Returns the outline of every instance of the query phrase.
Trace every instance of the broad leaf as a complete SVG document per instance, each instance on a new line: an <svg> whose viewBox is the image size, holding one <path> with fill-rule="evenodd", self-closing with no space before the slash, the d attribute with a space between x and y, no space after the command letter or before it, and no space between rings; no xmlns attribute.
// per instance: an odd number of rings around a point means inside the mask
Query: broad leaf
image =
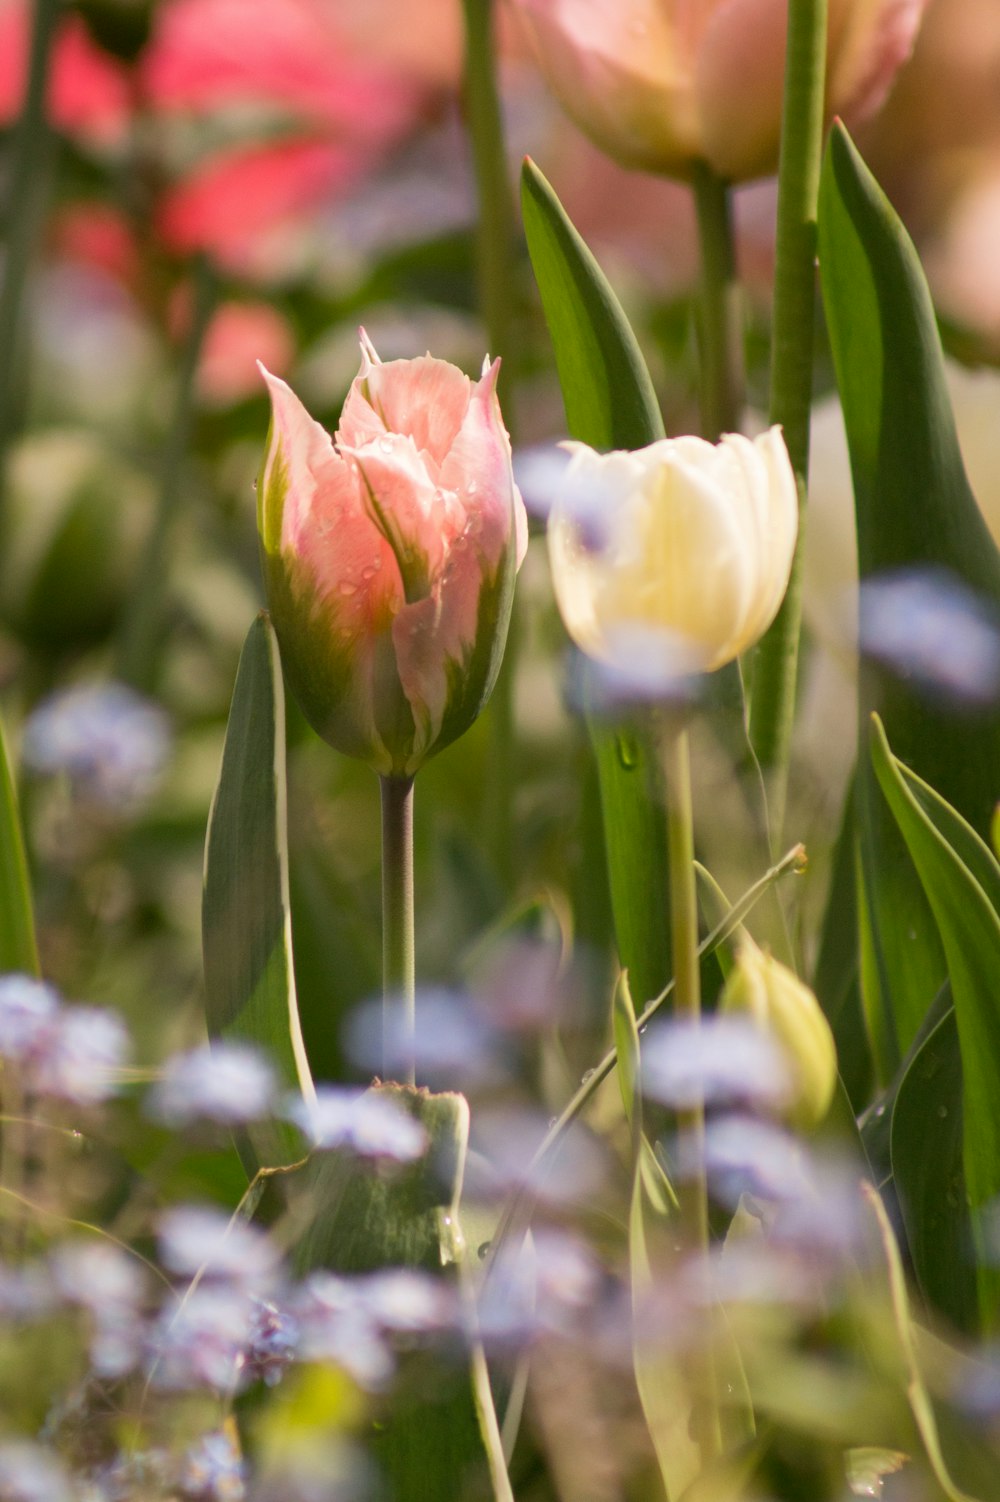
<svg viewBox="0 0 1000 1502"><path fill-rule="evenodd" d="M619 302L587 246L571 224L546 179L529 160L522 174L522 207L527 243L554 349L570 435L599 449L642 447L664 436L662 420L643 357ZM633 992L640 1005L659 992L670 976L665 814L659 795L659 763L653 738L642 730L616 732L592 717L590 727L599 773L612 904L620 960L630 974Z"/></svg>
<svg viewBox="0 0 1000 1502"><path fill-rule="evenodd" d="M963 1157L966 1186L980 1258L979 1303L984 1325L995 1328L1000 1308L1000 1279L985 1253L979 1213L1000 1193L1000 994L1000 916L991 899L1000 882L1000 870L988 848L946 803L893 755L878 719L874 720L870 754L876 776L924 888L938 926L947 961L959 1041L963 1082ZM957 851L974 851L972 859L986 887Z"/></svg>
<svg viewBox="0 0 1000 1502"><path fill-rule="evenodd" d="M284 698L277 642L268 617L262 613L251 627L242 652L233 694L219 780L210 815L206 847L202 919L206 1014L210 1036L249 1043L267 1052L286 1086L309 1095L313 1089L299 1024L292 959L286 833ZM291 1162L301 1154L297 1134L276 1126L254 1132L253 1146L258 1164ZM257 1167L240 1145L247 1167Z"/></svg>
<svg viewBox="0 0 1000 1502"><path fill-rule="evenodd" d="M944 380L942 352L929 292L911 241L842 127L834 126L826 155L820 191L819 248L824 304L851 455L861 577L909 567L945 569L989 600L1000 601L1000 560L966 479ZM901 840L875 787L867 755L860 755L857 789L861 880L862 986L880 1079L889 1079L916 1033L943 976L945 963L927 906ZM970 724L922 694L916 684L869 665L861 675L859 713L863 747L870 712L879 711L898 755L928 781L981 832L985 832L996 795L996 768L1000 761L1000 716L995 714Z"/></svg>
<svg viewBox="0 0 1000 1502"><path fill-rule="evenodd" d="M0 971L16 971L39 975L39 962L34 925L31 891L24 849L17 801L8 761L2 728L0 726Z"/></svg>

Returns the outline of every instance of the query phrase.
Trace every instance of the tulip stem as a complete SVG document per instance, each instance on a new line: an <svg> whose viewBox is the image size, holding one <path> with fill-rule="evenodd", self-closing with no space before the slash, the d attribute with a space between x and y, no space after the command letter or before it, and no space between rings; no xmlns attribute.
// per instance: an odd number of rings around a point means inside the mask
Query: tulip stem
<svg viewBox="0 0 1000 1502"><path fill-rule="evenodd" d="M512 315L515 310L517 221L507 164L494 43L495 0L463 0L465 39L464 72L464 104L477 192L478 218L476 244L478 297L491 355L504 361L499 384L508 399L515 371L516 344ZM491 805L488 830L499 876L506 888L512 884L515 873L511 814L514 786L515 719L513 699L518 636L515 598L505 655L489 706ZM517 436L514 405L506 399L506 421L512 440Z"/></svg>
<svg viewBox="0 0 1000 1502"><path fill-rule="evenodd" d="M664 749L668 803L668 844L672 950L674 962L674 1016L697 1027L701 1012L698 922L689 739L687 728L670 728L665 732ZM682 1233L689 1252L702 1259L709 1251L709 1225L705 1157L705 1114L702 1100L677 1115L677 1125L691 1155L690 1173L681 1178L677 1189ZM696 1377L691 1426L706 1471L721 1452L721 1440L711 1352L707 1344L704 1362Z"/></svg>
<svg viewBox="0 0 1000 1502"><path fill-rule="evenodd" d="M699 388L702 434L713 443L725 432L739 431L745 390L740 289L737 281L730 191L727 183L705 162L696 162L692 183L697 217L701 272L698 308Z"/></svg>
<svg viewBox="0 0 1000 1502"><path fill-rule="evenodd" d="M415 1085L414 1041L415 1035L415 945L413 856L413 778L394 776L381 776L383 953L383 1078L398 1074L400 1084Z"/></svg>
<svg viewBox="0 0 1000 1502"><path fill-rule="evenodd" d="M782 425L799 492L800 517L805 499L808 467L815 314L816 221L822 150L828 0L789 0L785 85L778 188L770 405L770 421ZM801 616L801 549L803 530L801 526L786 597L778 615L758 647L753 671L750 727L752 744L764 769L771 772L774 838L780 839L786 776L794 714Z"/></svg>

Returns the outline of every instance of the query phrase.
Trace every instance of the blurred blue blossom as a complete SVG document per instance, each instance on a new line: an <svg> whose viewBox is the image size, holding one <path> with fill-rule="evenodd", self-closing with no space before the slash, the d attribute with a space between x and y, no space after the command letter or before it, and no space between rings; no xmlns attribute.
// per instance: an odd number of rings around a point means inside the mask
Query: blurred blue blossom
<svg viewBox="0 0 1000 1502"><path fill-rule="evenodd" d="M777 1113L792 1097L792 1085L786 1060L780 1045L748 1018L712 1015L697 1022L674 1021L650 1030L642 1055L642 1088L648 1096L675 1110L689 1109L702 1100L708 1107L739 1106Z"/></svg>
<svg viewBox="0 0 1000 1502"><path fill-rule="evenodd" d="M260 1120L272 1113L275 1097L275 1076L271 1065L260 1052L246 1045L216 1042L174 1056L165 1063L160 1079L147 1097L147 1111L153 1118L176 1128L200 1120L213 1121L222 1125L235 1126Z"/></svg>
<svg viewBox="0 0 1000 1502"><path fill-rule="evenodd" d="M11 973L0 976L0 1055L17 1063L26 1063L45 1050L51 1036L61 1003L57 992L48 984L21 973Z"/></svg>
<svg viewBox="0 0 1000 1502"><path fill-rule="evenodd" d="M302 1333L300 1356L303 1361L330 1362L340 1366L361 1386L372 1391L386 1386L394 1371L394 1358L377 1322L358 1298L355 1281L327 1272L316 1272L295 1293L293 1310Z"/></svg>
<svg viewBox="0 0 1000 1502"><path fill-rule="evenodd" d="M25 1441L9 1441L0 1445L0 1499L4 1502L72 1502L73 1494L69 1475L55 1455L41 1446Z"/></svg>
<svg viewBox="0 0 1000 1502"><path fill-rule="evenodd" d="M113 1012L93 1007L75 1006L63 1008L59 1014L47 1047L37 1058L32 1083L39 1092L85 1106L106 1100L117 1089L117 1076L129 1055L129 1039L123 1023Z"/></svg>
<svg viewBox="0 0 1000 1502"><path fill-rule="evenodd" d="M743 1194L774 1201L796 1200L810 1192L811 1186L805 1149L800 1141L781 1128L769 1122L738 1114L728 1114L708 1121L704 1142L704 1166L711 1191L720 1202L735 1211ZM678 1143L676 1158L677 1173L683 1178L693 1178L701 1169L701 1152L689 1136L682 1135Z"/></svg>
<svg viewBox="0 0 1000 1502"><path fill-rule="evenodd" d="M358 1066L372 1072L383 1069L390 1078L404 1073L412 1050L418 1082L432 1088L453 1089L459 1081L465 1090L472 1084L489 1084L505 1078L503 1042L479 1013L468 995L440 988L419 988L416 995L416 1033L412 1038L406 1006L374 1000L356 1009L348 1020L345 1039L348 1055Z"/></svg>
<svg viewBox="0 0 1000 1502"><path fill-rule="evenodd" d="M193 1502L241 1502L246 1495L246 1467L228 1433L224 1431L216 1431L205 1436L187 1452L182 1462L180 1472L180 1488L183 1496Z"/></svg>
<svg viewBox="0 0 1000 1502"><path fill-rule="evenodd" d="M71 1240L56 1248L48 1257L54 1284L64 1301L87 1311L91 1321L90 1358L94 1373L105 1378L116 1378L133 1369L141 1358L144 1336L141 1308L146 1294L146 1279L141 1264L121 1248L107 1241Z"/></svg>
<svg viewBox="0 0 1000 1502"><path fill-rule="evenodd" d="M402 1163L413 1162L427 1151L427 1135L422 1125L391 1099L372 1090L366 1091L334 1086L320 1086L312 1100L297 1096L289 1099L288 1116L303 1132L314 1147L325 1150L345 1149L363 1157L392 1159Z"/></svg>
<svg viewBox="0 0 1000 1502"><path fill-rule="evenodd" d="M238 1390L243 1370L243 1359L251 1334L253 1304L248 1295L235 1289L202 1283L188 1293L184 1299L163 1309L147 1340L147 1366L151 1383L160 1388L175 1390L210 1388L222 1394Z"/></svg>
<svg viewBox="0 0 1000 1502"><path fill-rule="evenodd" d="M77 797L103 810L128 815L138 811L153 792L171 751L168 719L161 709L122 683L80 685L53 693L34 710L24 727L23 754L25 765L41 775L66 774Z"/></svg>
<svg viewBox="0 0 1000 1502"><path fill-rule="evenodd" d="M47 1266L38 1260L16 1266L0 1263L0 1319L9 1322L26 1322L44 1315L51 1309L56 1299L56 1292Z"/></svg>
<svg viewBox="0 0 1000 1502"><path fill-rule="evenodd" d="M992 603L943 569L928 567L898 570L869 578L861 582L859 609L859 644L862 652L942 698L971 706L995 704L1000 698L1000 617Z"/></svg>
<svg viewBox="0 0 1000 1502"><path fill-rule="evenodd" d="M157 1224L161 1261L165 1269L176 1276L189 1279L199 1273L205 1282L222 1283L244 1291L262 1292L273 1283L279 1271L280 1251L267 1234L248 1222L207 1206L179 1206L162 1213Z"/></svg>
<svg viewBox="0 0 1000 1502"><path fill-rule="evenodd" d="M487 1344L504 1349L521 1346L544 1334L579 1335L598 1308L604 1293L604 1275L591 1249L582 1238L557 1229L539 1228L532 1233L530 1240L519 1246L516 1239L501 1248L489 1268L477 1304L478 1331Z"/></svg>
<svg viewBox="0 0 1000 1502"><path fill-rule="evenodd" d="M564 1131L558 1147L540 1162L535 1161L536 1152L548 1131L548 1119L539 1112L520 1109L498 1108L479 1111L473 1121L472 1148L466 1170L466 1193L473 1198L496 1198L520 1187L528 1188L536 1198L551 1204L567 1205L584 1200L598 1190L605 1177L605 1162L594 1138L576 1124Z"/></svg>

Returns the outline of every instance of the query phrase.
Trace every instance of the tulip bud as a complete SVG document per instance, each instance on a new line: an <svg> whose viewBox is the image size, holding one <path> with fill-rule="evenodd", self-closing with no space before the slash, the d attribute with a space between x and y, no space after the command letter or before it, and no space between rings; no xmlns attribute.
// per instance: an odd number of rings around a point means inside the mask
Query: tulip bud
<svg viewBox="0 0 1000 1502"><path fill-rule="evenodd" d="M628 0L513 0L550 87L576 123L620 164L687 178L697 160L707 161L721 176L738 181L766 174L776 169L781 120L788 0ZM828 110L855 122L878 107L901 63L909 56L927 0L830 0L827 73Z"/></svg>
<svg viewBox="0 0 1000 1502"><path fill-rule="evenodd" d="M786 1054L793 1084L793 1096L787 1112L790 1121L802 1130L810 1130L825 1117L832 1100L837 1078L837 1058L833 1033L814 993L790 970L747 938L742 944L720 999L720 1011L746 1013L776 1038Z"/></svg>
<svg viewBox="0 0 1000 1502"><path fill-rule="evenodd" d="M526 516L512 476L510 446L495 393L498 361L474 384L456 367L431 357L382 363L362 332L362 365L347 397L335 440L314 420L285 383L263 370L272 402L272 421L258 489L258 518L265 588L287 678L310 724L336 749L365 760L381 775L407 776L467 729L488 700L502 659L516 574L526 546Z"/></svg>
<svg viewBox="0 0 1000 1502"><path fill-rule="evenodd" d="M548 521L550 558L557 602L569 634L584 652L628 674L634 671L637 649L661 658L665 677L716 670L754 644L774 618L785 592L794 551L798 521L796 484L780 429L774 428L754 441L729 434L716 446L694 437L659 441L641 450L601 455L582 444L567 444L573 456L562 478Z"/></svg>

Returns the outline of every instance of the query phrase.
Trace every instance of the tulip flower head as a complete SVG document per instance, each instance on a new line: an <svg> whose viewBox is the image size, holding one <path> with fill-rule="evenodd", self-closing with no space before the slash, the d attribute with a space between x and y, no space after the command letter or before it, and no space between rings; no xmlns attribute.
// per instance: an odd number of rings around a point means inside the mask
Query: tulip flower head
<svg viewBox="0 0 1000 1502"><path fill-rule="evenodd" d="M510 446L495 391L499 362L487 363L476 384L450 363L428 357L383 363L362 331L362 367L350 389L334 439L312 418L286 383L264 371L272 402L271 428L258 488L258 518L266 592L287 678L309 722L334 748L367 761L381 775L407 776L469 727L489 697L502 659L516 573L526 547L526 516L512 475Z"/></svg>
<svg viewBox="0 0 1000 1502"><path fill-rule="evenodd" d="M795 479L779 427L753 440L729 434L716 446L696 437L661 440L641 450L601 455L581 443L566 444L571 454L550 513L548 539L556 598L569 635L586 654L634 679L637 650L652 655L664 681L719 668L752 646L772 622L786 589L796 541L798 513Z"/></svg>
<svg viewBox="0 0 1000 1502"><path fill-rule="evenodd" d="M735 181L767 174L776 168L781 118L788 0L540 0L513 0L550 87L575 122L620 164L687 178L697 160L707 161L720 175ZM883 99L899 66L909 55L927 0L829 0L827 99L829 109L854 122L872 112Z"/></svg>

